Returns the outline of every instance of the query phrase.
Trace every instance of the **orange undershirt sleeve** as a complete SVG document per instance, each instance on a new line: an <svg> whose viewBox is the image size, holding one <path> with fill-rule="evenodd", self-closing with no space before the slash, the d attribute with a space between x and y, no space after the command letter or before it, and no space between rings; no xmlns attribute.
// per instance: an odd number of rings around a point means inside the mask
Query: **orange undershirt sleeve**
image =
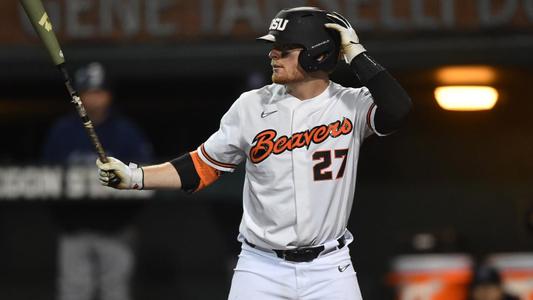
<svg viewBox="0 0 533 300"><path fill-rule="evenodd" d="M206 187L216 181L221 175L221 171L218 170L205 163L198 155L197 151L192 151L194 152L190 152L191 157L196 171L200 179L200 182L195 192L200 190Z"/></svg>

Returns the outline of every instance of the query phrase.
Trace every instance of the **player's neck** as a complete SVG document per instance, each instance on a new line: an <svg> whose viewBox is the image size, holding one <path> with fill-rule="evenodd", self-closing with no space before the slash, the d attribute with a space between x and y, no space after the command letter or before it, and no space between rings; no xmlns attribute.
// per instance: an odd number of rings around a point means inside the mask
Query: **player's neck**
<svg viewBox="0 0 533 300"><path fill-rule="evenodd" d="M309 77L304 80L292 83L286 84L286 88L287 92L296 98L303 101L313 98L321 94L329 85L329 77L325 76L318 77Z"/></svg>

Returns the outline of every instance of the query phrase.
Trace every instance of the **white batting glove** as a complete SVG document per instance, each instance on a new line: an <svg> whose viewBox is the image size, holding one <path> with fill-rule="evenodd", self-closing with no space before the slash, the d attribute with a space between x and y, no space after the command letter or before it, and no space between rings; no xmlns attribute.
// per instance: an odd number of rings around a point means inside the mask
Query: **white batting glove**
<svg viewBox="0 0 533 300"><path fill-rule="evenodd" d="M353 58L367 50L360 44L359 39L355 31L351 25L346 18L335 12L326 14L331 19L336 23L328 23L324 26L330 29L336 30L340 33L341 39L341 53L343 54L345 61L349 64Z"/></svg>
<svg viewBox="0 0 533 300"><path fill-rule="evenodd" d="M99 180L102 185L112 187L118 189L143 189L143 169L132 163L127 167L124 163L117 159L112 157L108 157L108 162L104 163L97 159L96 164L99 169Z"/></svg>

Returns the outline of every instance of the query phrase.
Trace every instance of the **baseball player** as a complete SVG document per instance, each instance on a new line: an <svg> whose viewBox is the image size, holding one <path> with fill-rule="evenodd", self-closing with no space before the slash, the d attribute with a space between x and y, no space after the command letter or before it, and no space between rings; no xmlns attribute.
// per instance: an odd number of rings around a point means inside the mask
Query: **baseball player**
<svg viewBox="0 0 533 300"><path fill-rule="evenodd" d="M246 173L243 194L243 214L238 238L242 243L242 248L232 281L229 299L362 299L347 245L354 239L346 228L354 197L359 149L364 139L372 134L383 136L397 130L404 122L411 107L410 98L389 73L369 56L349 22L339 14L310 7L300 7L280 11L271 22L268 34L257 39L271 43L272 49L267 56L271 59L273 84L243 93L233 104L222 118L220 128L195 150L163 164L143 167L128 166L113 157L106 165L97 160L102 184L124 189L180 188L188 192L200 191L225 173L233 172L237 165L245 161ZM329 76L342 55L364 87L360 88L347 88L330 81ZM119 184L110 184L111 172L120 178Z"/></svg>

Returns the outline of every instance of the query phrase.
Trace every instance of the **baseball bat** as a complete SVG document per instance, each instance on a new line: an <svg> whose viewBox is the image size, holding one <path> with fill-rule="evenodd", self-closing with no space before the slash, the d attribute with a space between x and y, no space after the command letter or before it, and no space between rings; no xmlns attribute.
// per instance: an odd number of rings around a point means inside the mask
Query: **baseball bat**
<svg viewBox="0 0 533 300"><path fill-rule="evenodd" d="M95 148L99 158L104 163L108 162L108 160L103 147L94 129L93 124L86 112L78 92L74 89L68 72L65 66L66 61L56 36L53 30L51 22L42 4L41 0L20 0L20 1L33 27L44 44L55 65L63 76L65 85L71 98L71 102L75 105L77 111L81 119L85 129Z"/></svg>

